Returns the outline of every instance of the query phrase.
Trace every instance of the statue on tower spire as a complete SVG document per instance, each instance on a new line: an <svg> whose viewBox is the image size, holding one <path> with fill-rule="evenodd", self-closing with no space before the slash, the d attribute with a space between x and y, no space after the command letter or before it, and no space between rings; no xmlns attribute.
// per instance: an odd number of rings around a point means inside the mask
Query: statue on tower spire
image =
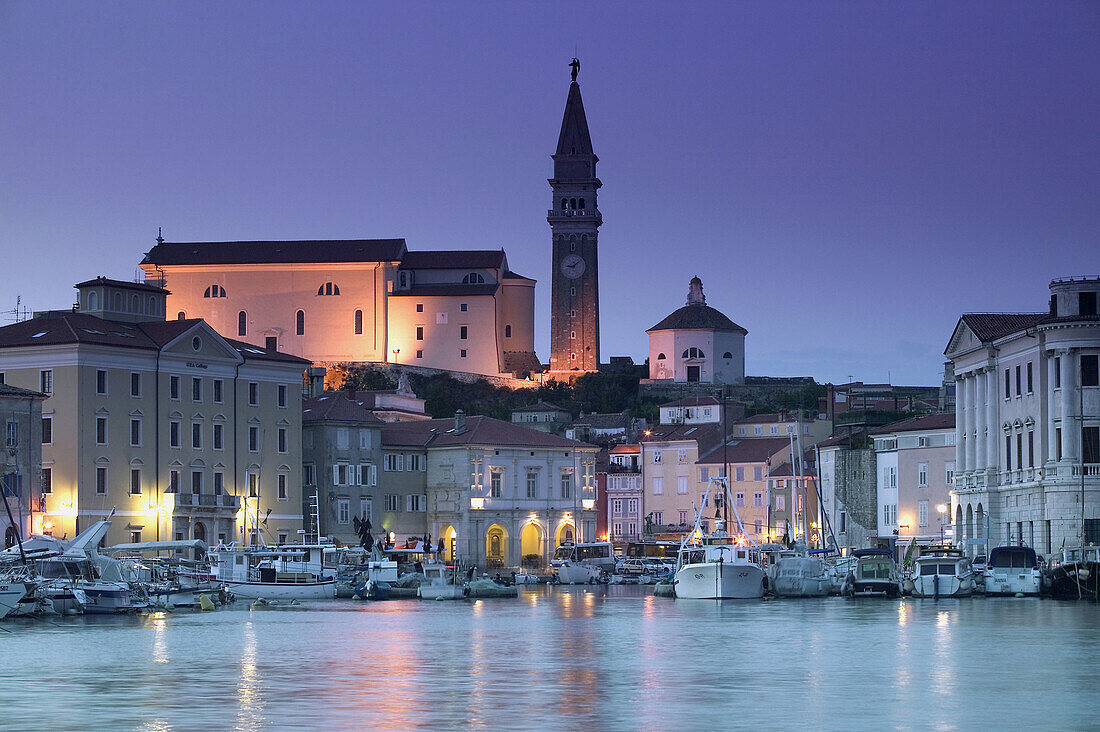
<svg viewBox="0 0 1100 732"><path fill-rule="evenodd" d="M569 65L571 68L571 80L574 84L576 82L580 67L580 63L578 58L574 57Z"/></svg>

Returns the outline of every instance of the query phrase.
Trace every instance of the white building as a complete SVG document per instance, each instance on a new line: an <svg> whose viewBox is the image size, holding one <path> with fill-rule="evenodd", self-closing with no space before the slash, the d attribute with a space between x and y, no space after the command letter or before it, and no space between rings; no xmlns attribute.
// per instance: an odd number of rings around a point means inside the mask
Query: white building
<svg viewBox="0 0 1100 732"><path fill-rule="evenodd" d="M1050 282L1050 310L1046 313L1002 314L964 314L957 324L945 352L953 365L956 382L957 449L955 490L952 495L952 510L961 535L974 548L1021 542L1047 553L1063 544L1100 543L1100 380L1097 367L1100 356L1100 317L1096 317L1100 278L1068 278Z"/></svg>
<svg viewBox="0 0 1100 732"><path fill-rule="evenodd" d="M689 285L689 292L685 306L679 308L647 331L650 340L649 377L653 381L693 382L737 385L744 383L744 342L747 331L716 309L707 306L700 279L694 276Z"/></svg>

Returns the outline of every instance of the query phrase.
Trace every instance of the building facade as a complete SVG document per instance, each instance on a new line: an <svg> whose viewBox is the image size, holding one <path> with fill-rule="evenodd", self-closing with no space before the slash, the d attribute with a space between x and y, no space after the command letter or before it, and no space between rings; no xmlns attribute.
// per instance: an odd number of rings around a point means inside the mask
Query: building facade
<svg viewBox="0 0 1100 732"><path fill-rule="evenodd" d="M286 541L302 529L301 387L307 360L222 337L202 320L164 320L166 291L156 287L101 278L78 284L79 300L76 310L50 313L0 329L0 371L8 384L34 389L48 395L42 405L43 424L49 423L49 441L42 445L43 472L50 475L32 511L32 530L72 537L98 519L115 516L107 540L112 543L162 539L202 539L210 543L238 541Z"/></svg>
<svg viewBox="0 0 1100 732"><path fill-rule="evenodd" d="M1024 543L1046 553L1058 547L1100 542L1100 316L1096 315L1100 278L1070 278L1051 281L1049 310L1043 313L962 315L944 353L951 361L956 381L956 472L951 504L957 537L975 552L1001 544Z"/></svg>
<svg viewBox="0 0 1100 732"><path fill-rule="evenodd" d="M0 371L0 423L4 430L4 444L3 463L0 467L0 494L6 505L0 512L0 534L3 538L3 548L11 547L32 533L32 516L37 503L44 494L48 495L51 489L52 467L44 470L42 464L42 447L44 443L52 444L53 415L43 418L42 403L48 396L33 390L15 387L4 383L5 374Z"/></svg>
<svg viewBox="0 0 1100 732"><path fill-rule="evenodd" d="M825 545L835 538L837 550L846 555L855 549L869 547L878 533L878 507L876 473L876 454L871 440L863 430L833 436L817 445L819 473L821 482L824 537Z"/></svg>
<svg viewBox="0 0 1100 732"><path fill-rule="evenodd" d="M572 412L549 402L539 401L540 402L513 410L511 414L512 422L533 429L559 435L573 420Z"/></svg>
<svg viewBox="0 0 1100 732"><path fill-rule="evenodd" d="M744 383L744 342L747 331L716 309L707 306L701 280L695 276L690 282L686 304L649 329L649 378L654 381L691 382L735 385Z"/></svg>
<svg viewBox="0 0 1100 732"><path fill-rule="evenodd" d="M617 444L610 449L603 500L605 504L607 520L607 538L618 546L643 538L646 524L645 517L644 495L641 472L641 444Z"/></svg>

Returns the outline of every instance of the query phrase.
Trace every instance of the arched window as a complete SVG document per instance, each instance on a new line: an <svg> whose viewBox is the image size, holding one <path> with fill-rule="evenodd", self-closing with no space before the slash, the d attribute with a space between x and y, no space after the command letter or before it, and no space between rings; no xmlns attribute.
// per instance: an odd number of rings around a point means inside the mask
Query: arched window
<svg viewBox="0 0 1100 732"><path fill-rule="evenodd" d="M463 284L484 284L485 281L483 276L479 273L475 272L471 272L463 278Z"/></svg>
<svg viewBox="0 0 1100 732"><path fill-rule="evenodd" d="M182 320L186 319L185 312L180 310L177 314L177 320Z"/></svg>
<svg viewBox="0 0 1100 732"><path fill-rule="evenodd" d="M566 198L562 198L561 201L561 210L567 210L568 205L568 201Z"/></svg>
<svg viewBox="0 0 1100 732"><path fill-rule="evenodd" d="M87 299L87 306L89 310L98 310L98 294L94 291L91 292L89 292Z"/></svg>
<svg viewBox="0 0 1100 732"><path fill-rule="evenodd" d="M666 354L662 352L657 355L657 359L660 360L665 360L666 358Z"/></svg>
<svg viewBox="0 0 1100 732"><path fill-rule="evenodd" d="M122 298L121 293L115 292L113 298L113 310L117 312L122 312Z"/></svg>
<svg viewBox="0 0 1100 732"><path fill-rule="evenodd" d="M682 358L687 359L701 359L705 358L704 354L699 348L695 347L691 347L683 351Z"/></svg>
<svg viewBox="0 0 1100 732"><path fill-rule="evenodd" d="M224 288L219 285L215 284L207 288L204 292L203 298L222 298L226 297L226 292Z"/></svg>
<svg viewBox="0 0 1100 732"><path fill-rule="evenodd" d="M505 325L505 337L507 338L511 337L512 332L512 328L510 324Z"/></svg>
<svg viewBox="0 0 1100 732"><path fill-rule="evenodd" d="M571 199L570 200L570 208L574 211L577 207L577 201L575 198Z"/></svg>
<svg viewBox="0 0 1100 732"><path fill-rule="evenodd" d="M304 311L299 309L296 313L296 335L304 335Z"/></svg>
<svg viewBox="0 0 1100 732"><path fill-rule="evenodd" d="M576 337L576 333L575 331L571 331L570 333L570 337L571 339L575 339Z"/></svg>
<svg viewBox="0 0 1100 732"><path fill-rule="evenodd" d="M732 359L733 357L731 352L728 351L723 354L723 358L726 359Z"/></svg>
<svg viewBox="0 0 1100 732"><path fill-rule="evenodd" d="M579 208L582 210L586 209L585 208L585 198L580 198L579 201Z"/></svg>
<svg viewBox="0 0 1100 732"><path fill-rule="evenodd" d="M357 335L363 335L363 311L357 309L354 313L354 333Z"/></svg>
<svg viewBox="0 0 1100 732"><path fill-rule="evenodd" d="M326 282L318 288L317 295L340 295L340 291L338 286L331 282Z"/></svg>
<svg viewBox="0 0 1100 732"><path fill-rule="evenodd" d="M240 311L238 314L238 336L243 337L247 336L247 316L245 311Z"/></svg>
<svg viewBox="0 0 1100 732"><path fill-rule="evenodd" d="M140 300L138 295L134 294L131 298L131 312L136 313L140 312Z"/></svg>
<svg viewBox="0 0 1100 732"><path fill-rule="evenodd" d="M147 302L147 313L152 314L156 314L157 312L156 300L153 296L149 296Z"/></svg>

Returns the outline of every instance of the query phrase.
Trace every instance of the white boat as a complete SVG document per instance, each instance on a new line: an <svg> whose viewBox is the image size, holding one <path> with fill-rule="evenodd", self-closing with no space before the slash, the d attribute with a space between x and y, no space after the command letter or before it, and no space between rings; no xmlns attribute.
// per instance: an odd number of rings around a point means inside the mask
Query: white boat
<svg viewBox="0 0 1100 732"><path fill-rule="evenodd" d="M762 598L764 594L766 574L758 562L753 548L736 544L733 539L724 529L724 521L718 519L714 533L702 536L700 544L689 544L681 549L681 565L673 577L676 598L701 599L753 599Z"/></svg>
<svg viewBox="0 0 1100 732"><path fill-rule="evenodd" d="M213 577L237 597L252 600L311 600L334 599L336 592L335 569L327 568L324 559L325 552L336 548L328 545L292 545L277 547L245 547L231 544L213 548L208 552Z"/></svg>
<svg viewBox="0 0 1100 732"><path fill-rule="evenodd" d="M916 559L914 571L911 579L912 585L911 594L916 597L927 598L954 597L966 597L971 595L974 589L974 584L969 559L964 556L961 549L941 548L928 549Z"/></svg>
<svg viewBox="0 0 1100 732"><path fill-rule="evenodd" d="M20 582L7 582L0 579L0 619L6 617L16 609L27 594L28 590L27 584Z"/></svg>
<svg viewBox="0 0 1100 732"><path fill-rule="evenodd" d="M436 561L430 561L423 565L424 580L417 588L417 596L425 600L455 600L464 598L464 587L459 574L459 567Z"/></svg>
<svg viewBox="0 0 1100 732"><path fill-rule="evenodd" d="M603 573L613 573L615 566L614 546L609 542L598 542L580 543L564 542L559 545L551 562L551 566L556 568L558 581L563 584L591 584L599 581Z"/></svg>
<svg viewBox="0 0 1100 732"><path fill-rule="evenodd" d="M891 553L888 549L874 548L854 550L855 562L846 578L842 594L855 598L872 597L898 598L901 594L901 579Z"/></svg>
<svg viewBox="0 0 1100 732"><path fill-rule="evenodd" d="M772 582L772 587L776 595L783 597L826 597L830 591L830 579L823 560L808 555L808 553L791 550L780 555L775 564L775 572Z"/></svg>
<svg viewBox="0 0 1100 732"><path fill-rule="evenodd" d="M63 553L37 559L36 568L41 578L44 596L54 605L55 611L63 613L83 610L85 614L121 614L138 612L149 605L139 584L131 584L124 575L124 568L119 560L98 554L97 547L110 528L111 520L103 520L95 523L69 542L62 541Z"/></svg>
<svg viewBox="0 0 1100 732"><path fill-rule="evenodd" d="M1033 548L1024 546L1000 546L993 549L990 553L985 574L985 592L989 595L997 595L1014 596L1020 594L1027 596L1040 594L1041 576L1038 557Z"/></svg>

